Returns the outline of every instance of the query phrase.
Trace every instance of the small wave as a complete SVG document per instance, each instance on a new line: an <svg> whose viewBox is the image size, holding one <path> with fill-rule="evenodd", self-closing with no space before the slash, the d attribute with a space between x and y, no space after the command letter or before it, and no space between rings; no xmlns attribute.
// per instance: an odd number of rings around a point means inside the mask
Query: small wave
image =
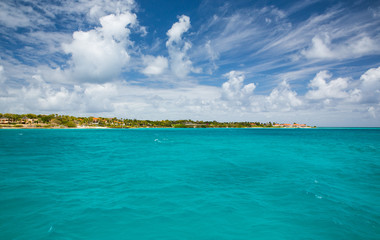
<svg viewBox="0 0 380 240"><path fill-rule="evenodd" d="M54 229L53 225L51 225L48 231L49 233L53 231Z"/></svg>
<svg viewBox="0 0 380 240"><path fill-rule="evenodd" d="M322 199L323 197L319 195L315 194L315 197L318 199Z"/></svg>
<svg viewBox="0 0 380 240"><path fill-rule="evenodd" d="M167 138L163 138L161 139L156 139L153 141L160 143L169 143L169 140Z"/></svg>

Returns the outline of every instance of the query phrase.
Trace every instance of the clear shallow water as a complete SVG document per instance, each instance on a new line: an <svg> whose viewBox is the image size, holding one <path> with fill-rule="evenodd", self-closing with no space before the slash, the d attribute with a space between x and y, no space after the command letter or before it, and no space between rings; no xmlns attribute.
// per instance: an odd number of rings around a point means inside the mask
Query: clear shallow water
<svg viewBox="0 0 380 240"><path fill-rule="evenodd" d="M380 239L380 129L197 129L73 130L5 130L0 130L0 239Z"/></svg>

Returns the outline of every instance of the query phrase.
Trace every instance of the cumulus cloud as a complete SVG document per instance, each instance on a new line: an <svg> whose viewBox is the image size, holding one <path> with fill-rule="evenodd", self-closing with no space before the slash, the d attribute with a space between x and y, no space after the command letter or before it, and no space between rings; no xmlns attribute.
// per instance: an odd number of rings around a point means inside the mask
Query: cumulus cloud
<svg viewBox="0 0 380 240"><path fill-rule="evenodd" d="M313 37L311 45L307 49L303 49L300 53L307 58L314 59L345 59L355 57L359 57L365 55L370 55L376 52L380 52L380 48L376 42L376 41L367 36L363 36L359 35L343 41L333 44L330 37L328 33L324 33Z"/></svg>
<svg viewBox="0 0 380 240"><path fill-rule="evenodd" d="M227 77L229 79L227 82L223 83L222 88L222 92L221 99L224 100L231 101L237 104L238 105L249 105L250 103L250 97L252 96L253 92L256 87L254 83L249 83L251 84L244 85L245 75L241 72L235 71L231 71L223 76Z"/></svg>
<svg viewBox="0 0 380 240"><path fill-rule="evenodd" d="M187 50L191 48L191 44L186 42L182 48L180 48L182 49L169 47L169 51L170 67L172 71L177 77L182 78L186 77L191 71L192 69L192 62L187 55Z"/></svg>
<svg viewBox="0 0 380 240"><path fill-rule="evenodd" d="M21 91L17 89L11 89L10 92L14 94L19 94L24 97L21 99L24 110L29 109L34 109L34 111L66 111L77 110L80 105L77 97L76 92L69 91L68 89L62 86L54 86L48 83L39 75L34 75L30 81L28 85L22 87Z"/></svg>
<svg viewBox="0 0 380 240"><path fill-rule="evenodd" d="M168 61L166 57L160 56L155 57L153 56L144 56L143 59L144 64L146 67L141 71L146 75L158 75L163 73L168 67Z"/></svg>
<svg viewBox="0 0 380 240"><path fill-rule="evenodd" d="M352 103L351 107L358 107L361 105L371 109L369 112L373 117L378 108L371 108L372 106L380 104L380 67L377 68L371 68L361 75L360 79L358 80L349 81L349 78L337 78L332 80L332 75L327 71L320 71L309 84L310 90L305 94L305 98L312 101L317 101L319 100L326 105L333 103L336 105L338 100L346 106Z"/></svg>
<svg viewBox="0 0 380 240"><path fill-rule="evenodd" d="M170 68L176 77L183 78L187 76L191 71L195 72L199 72L199 70L192 67L192 62L187 55L187 52L192 46L190 42L183 40L182 35L189 30L191 26L189 17L185 15L182 15L177 22L172 25L171 29L168 30L167 35L169 38L166 43L166 46L168 50L170 63Z"/></svg>
<svg viewBox="0 0 380 240"><path fill-rule="evenodd" d="M266 97L266 105L268 109L266 110L277 111L289 111L293 109L302 105L302 101L297 97L297 93L296 92L291 90L290 86L286 81L282 81L275 89L273 89L269 96Z"/></svg>
<svg viewBox="0 0 380 240"><path fill-rule="evenodd" d="M300 110L304 105L304 103L294 90L292 90L288 82L283 81L271 91L270 95L254 94L256 87L255 83L251 83L244 85L245 76L242 72L232 71L224 75L230 79L222 85L220 101L216 101L215 104L223 106L225 112L232 112L240 114L247 114L264 112L267 113L281 113Z"/></svg>
<svg viewBox="0 0 380 240"><path fill-rule="evenodd" d="M380 101L380 67L376 68L372 68L365 72L360 78L361 83L360 84L360 89L362 92L362 101L366 103L379 103Z"/></svg>
<svg viewBox="0 0 380 240"><path fill-rule="evenodd" d="M127 13L120 14L114 15L116 14L112 14L105 16L101 17L99 20L102 27L102 29L101 30L105 39L112 39L118 42L126 41L130 33L130 29L126 28L129 25L133 25L135 24L137 19L136 15L129 12L125 12Z"/></svg>
<svg viewBox="0 0 380 240"><path fill-rule="evenodd" d="M119 89L118 85L114 83L94 84L74 85L55 85L47 83L41 75L35 75L29 80L29 84L24 86L20 89L12 88L8 90L10 95L18 96L9 107L9 111L44 112L68 112L80 114L81 113L105 113L115 111L115 98L117 99L122 93ZM15 102L21 104L19 107ZM8 100L13 101L10 98Z"/></svg>
<svg viewBox="0 0 380 240"><path fill-rule="evenodd" d="M84 104L84 112L90 112L94 113L103 112L101 113L116 111L114 106L116 102L114 102L114 98L121 94L120 93L116 84L108 83L102 84L93 84L87 85L83 91L83 96L82 96Z"/></svg>
<svg viewBox="0 0 380 240"><path fill-rule="evenodd" d="M183 16L180 16L178 22L174 23L171 28L171 29L168 30L167 35L169 38L167 42L166 41L166 46L168 47L174 43L179 44L181 41L182 43L182 34L188 31L191 26L189 17L185 15L181 15Z"/></svg>
<svg viewBox="0 0 380 240"><path fill-rule="evenodd" d="M320 71L314 78L314 79L310 81L309 86L313 90L309 90L306 94L306 98L315 100L324 99L340 99L349 97L349 93L346 91L348 87L348 78L338 78L331 81L332 75L327 71Z"/></svg>
<svg viewBox="0 0 380 240"><path fill-rule="evenodd" d="M317 36L315 36L312 40L311 46L306 50L302 50L302 54L308 58L333 58L334 56L328 45L331 43L330 39L328 35L323 35L323 37Z"/></svg>
<svg viewBox="0 0 380 240"><path fill-rule="evenodd" d="M136 15L129 12L115 15L113 14L102 17L99 21L102 26L86 32L82 31L73 32L73 41L69 44L64 44L63 47L65 53L70 54L72 58L71 65L72 76L80 81L91 82L100 82L109 81L118 76L126 65L130 58L130 57L126 50L129 43L129 37L130 31L127 27L136 24Z"/></svg>

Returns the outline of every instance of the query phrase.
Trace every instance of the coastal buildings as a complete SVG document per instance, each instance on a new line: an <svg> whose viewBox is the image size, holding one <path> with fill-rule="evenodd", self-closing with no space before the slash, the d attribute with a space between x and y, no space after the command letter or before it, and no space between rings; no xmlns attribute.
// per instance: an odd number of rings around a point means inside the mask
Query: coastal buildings
<svg viewBox="0 0 380 240"><path fill-rule="evenodd" d="M11 120L8 118L0 118L0 124L7 124L11 123Z"/></svg>
<svg viewBox="0 0 380 240"><path fill-rule="evenodd" d="M13 123L24 124L31 124L38 123L38 119L35 119L24 117L22 118L18 120L17 120L10 118L0 118L0 124L9 124Z"/></svg>
<svg viewBox="0 0 380 240"><path fill-rule="evenodd" d="M298 124L296 123L292 124L288 124L284 123L286 124L274 124L273 127L277 127L290 128L305 128L310 127L305 124Z"/></svg>
<svg viewBox="0 0 380 240"><path fill-rule="evenodd" d="M38 123L38 119L23 117L19 122L19 123L24 124L31 124Z"/></svg>

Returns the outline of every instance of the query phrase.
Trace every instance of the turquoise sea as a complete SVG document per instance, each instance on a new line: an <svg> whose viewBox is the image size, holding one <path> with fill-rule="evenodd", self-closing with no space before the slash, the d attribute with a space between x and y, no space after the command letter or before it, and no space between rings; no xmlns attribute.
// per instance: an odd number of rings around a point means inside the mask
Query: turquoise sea
<svg viewBox="0 0 380 240"><path fill-rule="evenodd" d="M55 130L1 129L0 134L0 239L168 239L365 239L380 239L380 129L117 129L67 129Z"/></svg>

